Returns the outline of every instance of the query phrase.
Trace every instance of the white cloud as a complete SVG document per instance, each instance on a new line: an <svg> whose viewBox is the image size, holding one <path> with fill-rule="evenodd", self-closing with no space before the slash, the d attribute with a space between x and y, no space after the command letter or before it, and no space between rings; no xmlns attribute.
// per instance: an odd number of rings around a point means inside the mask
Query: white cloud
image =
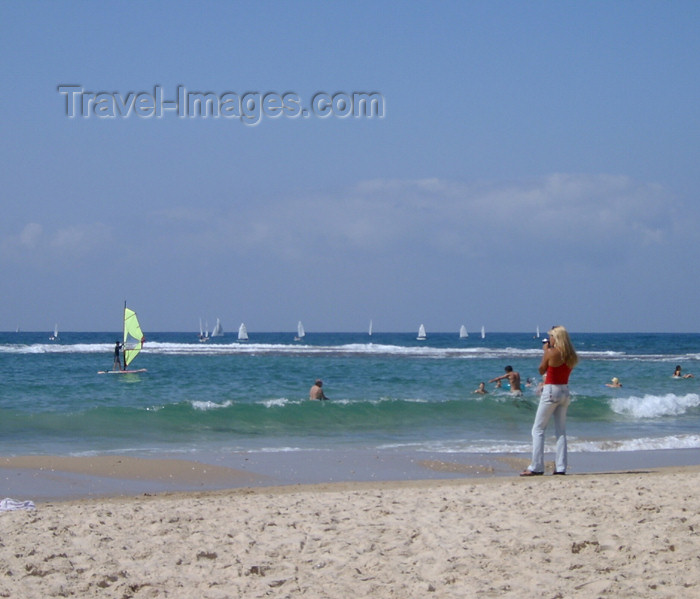
<svg viewBox="0 0 700 599"><path fill-rule="evenodd" d="M572 175L556 174L539 181L524 185L515 185L495 190L484 197L485 203L495 208L511 233L517 233L523 224L534 223L551 239L578 243L604 240L610 236L614 239L613 245L640 241L653 243L660 240L668 226L673 211L669 194L657 185L637 183L626 177L605 175Z"/></svg>
<svg viewBox="0 0 700 599"><path fill-rule="evenodd" d="M577 260L585 262L588 254L595 263L608 252L620 254L644 244L662 244L672 229L676 212L670 194L658 185L637 182L625 176L609 175L553 174L538 180L471 184L434 178L410 180L378 179L359 182L355 187L330 193L287 197L252 203L216 217L176 208L157 224L164 239L191 252L235 252L241 254L271 255L289 261L305 261L336 257L359 252L378 257L412 251L467 258L509 255L526 260L552 250L560 255L577 254ZM187 226L175 226L173 219Z"/></svg>
<svg viewBox="0 0 700 599"><path fill-rule="evenodd" d="M43 227L37 223L30 223L25 226L16 239L16 243L27 248L33 248L37 246L41 239L43 232Z"/></svg>
<svg viewBox="0 0 700 599"><path fill-rule="evenodd" d="M674 213L669 194L657 185L640 183L623 176L554 174L538 181L473 185L439 179L368 181L336 195L299 200L275 206L273 212L269 231L271 237L280 234L287 218L310 223L300 235L320 235L339 245L371 251L418 242L425 247L458 254L481 252L496 246L517 248L522 243L539 243L545 240L563 247L601 243L612 247L643 243L660 243L668 232Z"/></svg>
<svg viewBox="0 0 700 599"><path fill-rule="evenodd" d="M45 230L44 226L38 223L27 223L18 234L6 237L0 244L4 256L10 260L20 262L28 257L34 260L44 261L59 258L75 258L82 255L91 255L97 248L108 247L112 239L111 229L102 223L80 224L66 226L50 231Z"/></svg>
<svg viewBox="0 0 700 599"><path fill-rule="evenodd" d="M51 247L56 250L70 252L74 254L82 254L92 252L95 248L107 246L111 241L112 237L111 230L106 226L100 223L94 223L87 225L73 225L59 229L52 235L50 242Z"/></svg>

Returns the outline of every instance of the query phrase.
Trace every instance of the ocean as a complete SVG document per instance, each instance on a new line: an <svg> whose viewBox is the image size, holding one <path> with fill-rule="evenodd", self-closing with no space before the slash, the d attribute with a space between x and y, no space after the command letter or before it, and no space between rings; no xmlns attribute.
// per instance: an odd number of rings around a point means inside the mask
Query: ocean
<svg viewBox="0 0 700 599"><path fill-rule="evenodd" d="M97 374L111 368L116 333L61 333L57 341L48 340L51 333L0 333L0 456L49 454L75 456L112 454L214 460L223 464L231 457L329 451L384 455L410 451L411 455L450 456L469 454L529 454L531 445L530 432L539 396L535 393L542 342L532 333L489 333L484 339L476 332L461 340L456 333L429 333L426 341L418 341L414 333L308 333L302 343L294 340L294 333L250 333L249 342L239 343L233 333L200 344L196 333L150 333L132 368L147 368L146 373L121 375ZM571 377L572 400L567 423L570 452L613 452L700 448L700 378L673 379L673 370L679 363L685 373L692 373L700 360L700 334L571 334L581 360ZM507 364L520 373L524 385L529 377L536 385L524 388L523 398L513 398L507 389L496 389L487 380L502 374ZM308 401L308 391L316 378L322 378L329 401ZM487 382L488 395L473 394L481 380ZM605 387L612 377L619 377L623 388Z"/></svg>

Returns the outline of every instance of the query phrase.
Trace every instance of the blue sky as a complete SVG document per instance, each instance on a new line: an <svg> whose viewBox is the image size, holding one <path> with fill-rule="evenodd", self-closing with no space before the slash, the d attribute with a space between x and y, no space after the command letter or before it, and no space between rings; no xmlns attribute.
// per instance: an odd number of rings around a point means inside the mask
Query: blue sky
<svg viewBox="0 0 700 599"><path fill-rule="evenodd" d="M300 318L310 331L361 331L373 318L375 331L414 331L422 321L430 331L456 331L463 322L469 330L527 331L561 322L574 331L700 331L700 304L697 300L700 163L700 3L698 2L214 2L0 3L0 157L3 167L0 230L0 330L52 330L112 330L124 299L137 310L145 330L189 330L220 317L229 331L245 320L249 331L292 331ZM378 92L385 99L382 118L263 117L254 127L231 118L127 117L68 117L60 84L123 98L160 86L166 99L175 99L178 87L215 94L294 93L306 107L316 93Z"/></svg>

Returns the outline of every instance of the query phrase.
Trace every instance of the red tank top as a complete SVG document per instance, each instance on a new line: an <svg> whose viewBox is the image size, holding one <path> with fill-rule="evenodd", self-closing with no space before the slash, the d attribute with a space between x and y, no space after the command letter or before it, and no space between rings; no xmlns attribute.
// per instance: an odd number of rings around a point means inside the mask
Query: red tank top
<svg viewBox="0 0 700 599"><path fill-rule="evenodd" d="M564 385L568 384L568 380L572 369L565 363L564 363L556 367L548 366L545 379L545 384L551 384Z"/></svg>

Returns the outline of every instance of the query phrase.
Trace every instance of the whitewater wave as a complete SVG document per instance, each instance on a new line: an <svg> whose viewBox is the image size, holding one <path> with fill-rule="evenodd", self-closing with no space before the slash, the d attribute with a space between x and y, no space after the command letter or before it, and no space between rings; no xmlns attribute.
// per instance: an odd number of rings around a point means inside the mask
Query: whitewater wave
<svg viewBox="0 0 700 599"><path fill-rule="evenodd" d="M224 409L230 407L234 403L231 401L227 401L220 403L215 402L211 401L192 401L191 403L192 407L196 410L202 411L206 411L220 409Z"/></svg>
<svg viewBox="0 0 700 599"><path fill-rule="evenodd" d="M568 451L573 452L587 452L591 453L614 452L629 452L649 450L700 449L700 435L688 434L679 434L660 437L647 437L613 440L603 440L577 439L569 437L568 442ZM531 443L513 442L502 440L485 440L472 440L434 441L407 443L389 443L381 445L377 449L388 450L412 450L418 452L450 454L469 453L494 454L509 454L518 453L529 454L532 449ZM545 453L555 453L555 447L553 442L546 442L545 447Z"/></svg>
<svg viewBox="0 0 700 599"><path fill-rule="evenodd" d="M700 435L672 435L656 438L646 437L622 440L615 440L575 441L569 444L570 451L591 452L608 452L615 451L619 452L651 450L690 449L700 448Z"/></svg>
<svg viewBox="0 0 700 599"><path fill-rule="evenodd" d="M682 395L669 393L662 395L654 395L648 394L641 397L633 396L622 398L615 398L610 401L610 408L616 413L634 418L645 419L681 415L696 407L700 406L700 395L693 393Z"/></svg>
<svg viewBox="0 0 700 599"><path fill-rule="evenodd" d="M541 357L541 348L448 347L411 346L371 343L353 343L337 345L317 345L274 343L241 343L237 342L225 343L187 343L152 341L147 340L142 350L142 354L165 355L269 355L277 354L286 355L356 355L377 356L381 355L434 358L480 359L537 358ZM0 353L18 354L110 354L114 348L114 342L107 343L80 343L72 344L50 343L22 344L0 344ZM624 352L607 351L582 351L578 354L583 358L601 360L674 361L697 358L697 354L681 356L674 355L652 354L631 355Z"/></svg>

